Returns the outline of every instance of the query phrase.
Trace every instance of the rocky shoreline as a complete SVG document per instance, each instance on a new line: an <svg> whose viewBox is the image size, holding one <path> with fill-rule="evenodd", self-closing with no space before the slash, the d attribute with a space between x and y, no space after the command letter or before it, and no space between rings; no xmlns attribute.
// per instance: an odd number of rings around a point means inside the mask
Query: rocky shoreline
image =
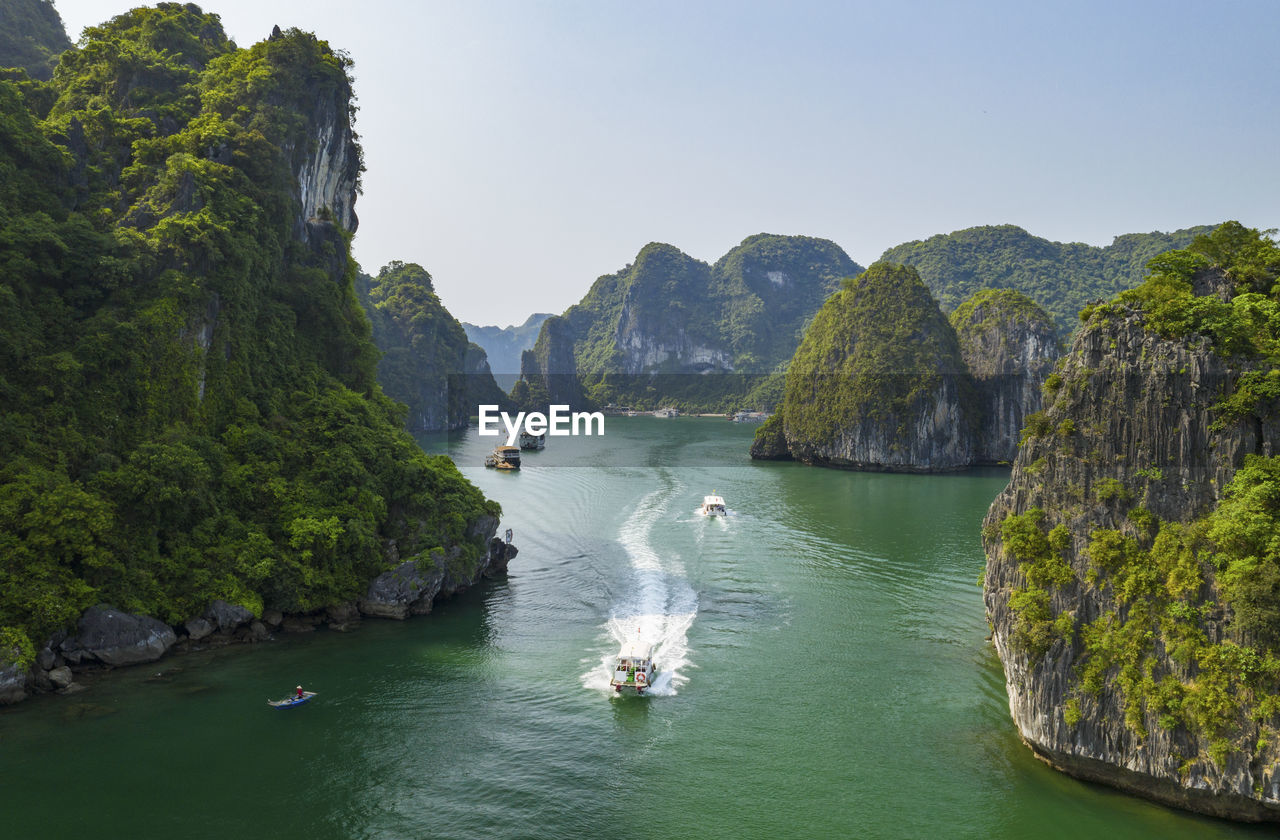
<svg viewBox="0 0 1280 840"><path fill-rule="evenodd" d="M432 552L429 558L405 561L371 581L364 597L307 613L289 614L269 608L259 617L245 607L218 600L200 614L175 627L149 616L131 614L107 605L92 606L79 618L75 632L55 634L38 652L29 670L12 665L0 669L0 705L16 704L35 694L73 694L85 689L75 678L78 674L153 662L197 645L218 646L269 641L275 632L309 633L321 626L340 632L352 630L366 617L398 620L429 613L436 601L453 596L487 579L505 575L510 561L519 553L509 537L491 536L486 557L470 572L457 571L458 549Z"/></svg>

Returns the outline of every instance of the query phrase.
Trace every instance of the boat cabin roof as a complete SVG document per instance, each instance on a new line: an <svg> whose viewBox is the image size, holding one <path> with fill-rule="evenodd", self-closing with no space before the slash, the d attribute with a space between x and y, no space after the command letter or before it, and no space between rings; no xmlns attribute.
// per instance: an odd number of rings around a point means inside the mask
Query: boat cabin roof
<svg viewBox="0 0 1280 840"><path fill-rule="evenodd" d="M709 495L704 497L704 504L709 505L718 505L722 506L726 503L723 498L717 495Z"/></svg>
<svg viewBox="0 0 1280 840"><path fill-rule="evenodd" d="M498 452L508 452L512 451L519 452L519 447L515 446L510 446L504 445L496 448L495 451Z"/></svg>
<svg viewBox="0 0 1280 840"><path fill-rule="evenodd" d="M618 654L619 659L634 659L646 660L650 659L652 655L652 646L648 643L636 641L623 644Z"/></svg>

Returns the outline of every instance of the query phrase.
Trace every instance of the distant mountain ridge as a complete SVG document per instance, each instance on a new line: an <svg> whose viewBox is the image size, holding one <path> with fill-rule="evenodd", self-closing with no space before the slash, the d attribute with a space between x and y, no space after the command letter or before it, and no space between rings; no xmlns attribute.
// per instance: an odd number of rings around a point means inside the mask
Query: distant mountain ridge
<svg viewBox="0 0 1280 840"><path fill-rule="evenodd" d="M1186 247L1196 236L1211 231L1213 226L1201 226L1169 232L1134 233L1117 236L1110 246L1100 247L1079 243L1058 243L1034 235L1015 225L978 226L899 245L886 250L879 260L914 266L945 312L950 312L976 292L986 289L1013 289L1028 296L1052 315L1061 335L1066 336L1078 326L1078 313L1090 302L1111 297L1144 281L1146 263L1159 253Z"/></svg>
<svg viewBox="0 0 1280 840"><path fill-rule="evenodd" d="M509 387L519 375L522 352L533 347L544 321L551 317L552 313L534 313L527 318L523 324L504 327L492 326L481 326L465 322L461 324L469 341L481 347L487 355L489 366L498 382Z"/></svg>
<svg viewBox="0 0 1280 840"><path fill-rule="evenodd" d="M512 391L517 402L623 403L646 409L667 403L688 409L719 410L735 406L770 407L782 400L782 375L813 316L844 279L864 270L833 242L810 237L761 234L748 238L710 267L667 244L650 243L623 270L598 278L580 302L544 322L537 339L522 358L521 375L527 384ZM1007 289L1022 293L1048 312L1060 337L1075 330L1081 308L1141 283L1150 257L1185 246L1208 225L1175 231L1120 235L1107 247L1049 241L1014 225L980 226L888 248L880 261L912 266L947 314L980 291ZM723 381L702 376L713 373L755 374Z"/></svg>
<svg viewBox="0 0 1280 840"><path fill-rule="evenodd" d="M651 408L668 402L689 409L721 408L742 401L760 380L783 371L810 319L843 278L863 270L834 242L810 237L760 234L749 237L711 266L664 243L651 243L642 248L633 263L613 274L598 278L581 302L544 322L535 346L523 356L521 373L533 387L534 397L561 401L582 399L599 404L616 402ZM703 375L728 372L757 374L750 378L709 378Z"/></svg>

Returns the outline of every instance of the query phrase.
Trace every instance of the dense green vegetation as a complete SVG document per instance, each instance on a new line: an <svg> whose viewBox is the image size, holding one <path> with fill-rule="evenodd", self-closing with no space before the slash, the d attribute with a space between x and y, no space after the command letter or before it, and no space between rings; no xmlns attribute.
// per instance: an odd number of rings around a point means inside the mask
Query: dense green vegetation
<svg viewBox="0 0 1280 840"><path fill-rule="evenodd" d="M448 312L438 298L428 272L417 264L394 261L381 269L376 279L363 274L357 275L357 293L371 321L373 341L384 354L378 364L377 379L388 396L408 406L407 423L410 432L435 431L465 426L479 403L503 405L507 398L494 383L481 349L468 342L462 325Z"/></svg>
<svg viewBox="0 0 1280 840"><path fill-rule="evenodd" d="M1209 231L1210 227L1199 227L1167 233L1129 234L1116 237L1109 247L1096 247L1078 243L1057 243L1037 237L1014 225L977 227L898 245L886 251L880 260L910 265L916 268L945 311L952 311L963 301L982 289L1012 289L1022 292L1051 313L1063 337L1077 326L1077 313L1090 302L1111 297L1142 282L1148 260L1160 253L1188 245L1195 236Z"/></svg>
<svg viewBox="0 0 1280 840"><path fill-rule="evenodd" d="M1196 238L1186 249L1166 253L1149 261L1150 275L1143 284L1120 295L1115 305L1103 304L1082 310L1081 319L1114 317L1128 304L1142 309L1146 328L1165 338L1181 338L1195 333L1211 338L1217 351L1225 355L1247 355L1280 361L1280 290L1272 287L1280 270L1280 249L1269 236L1275 231L1258 231L1232 221ZM1220 288L1209 289L1202 284L1211 283L1215 268L1225 271L1229 283Z"/></svg>
<svg viewBox="0 0 1280 840"><path fill-rule="evenodd" d="M50 79L59 54L71 46L60 17L51 0L0 0L0 68L21 68L31 78L46 81Z"/></svg>
<svg viewBox="0 0 1280 840"><path fill-rule="evenodd" d="M1127 510L1132 530L1097 529L1089 537L1085 583L1110 587L1116 606L1087 624L1078 624L1070 611L1054 615L1049 602L1053 590L1080 582L1063 558L1071 539L1061 523L1045 534L1040 509L1006 519L1000 527L1005 548L1020 564L1028 585L1012 593L1009 605L1015 616L1011 642L1038 659L1056 639L1079 640L1077 711L1081 699L1098 695L1109 681L1121 691L1126 724L1142 739L1148 736L1147 721L1152 715L1164 729L1182 728L1204 739L1219 766L1239 735L1242 718L1268 725L1280 714L1280 484L1280 459L1251 456L1225 489L1223 503L1207 517L1187 524L1158 521L1133 501L1131 493L1108 494L1106 500ZM1211 641L1205 627L1226 621L1227 639Z"/></svg>
<svg viewBox="0 0 1280 840"><path fill-rule="evenodd" d="M815 317L788 368L783 406L787 437L823 444L834 440L843 432L869 419L892 424L897 439L905 440L924 400L932 398L944 376L963 376L965 370L955 333L914 268L880 262L843 284L843 288L827 301Z"/></svg>
<svg viewBox="0 0 1280 840"><path fill-rule="evenodd" d="M1150 719L1165 729L1181 728L1200 738L1219 767L1233 750L1268 750L1280 728L1280 458L1247 454L1212 511L1186 522L1160 520L1143 506L1147 482L1162 479L1160 464L1143 464L1132 472L1143 481L1132 487L1113 477L1094 480L1092 502L1107 507L1127 524L1123 527L1091 530L1083 557L1088 566L1066 566L1070 539L1063 524L1045 533L1047 515L1039 509L1005 519L1000 528L1004 549L1019 562L1027 583L1009 599L1015 618L1012 642L1037 659L1059 638L1076 643L1079 690L1069 717L1079 721L1081 702L1112 685L1120 691L1127 725L1138 737L1147 738ZM1280 340L1280 249L1266 232L1227 222L1181 249L1152 258L1148 280L1107 304L1090 307L1082 313L1090 329L1105 328L1108 322L1140 312L1144 328L1167 339L1206 337L1215 352L1229 356L1241 372L1235 391L1214 407L1219 427L1253 411L1275 412ZM1069 611L1054 615L1050 606L1053 592L1078 585L1109 591L1113 606L1088 623L1078 622ZM1054 434L1053 422L1044 414L1032 419L1029 435ZM1242 744L1246 722L1261 727L1259 744Z"/></svg>
<svg viewBox="0 0 1280 840"><path fill-rule="evenodd" d="M80 45L64 54L49 87L54 104L43 122L18 84L0 80L0 557L0 659L20 659L97 601L178 623L218 597L261 611L265 605L298 612L349 599L386 566L391 543L403 559L456 543L469 558L483 551L469 524L496 511L446 458L426 456L400 428L404 409L382 394L375 377L377 353L356 294L346 232L333 223L300 217L294 159L324 127L311 122L317 112L343 123L351 115L347 60L311 35L293 29L246 49L234 48L216 18L191 5L166 4L127 13L87 31Z"/></svg>

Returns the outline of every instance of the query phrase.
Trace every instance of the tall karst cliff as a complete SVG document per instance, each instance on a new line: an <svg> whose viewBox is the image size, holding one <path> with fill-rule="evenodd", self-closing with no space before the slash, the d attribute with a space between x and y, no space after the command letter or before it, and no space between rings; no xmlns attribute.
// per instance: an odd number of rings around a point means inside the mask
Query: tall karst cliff
<svg viewBox="0 0 1280 840"><path fill-rule="evenodd" d="M715 408L751 399L750 392L769 376L781 374L808 321L843 278L861 271L836 244L820 239L762 234L750 237L710 267L670 246L653 242L641 250L633 264L616 273L599 278L583 300L558 317L546 321L532 351L525 352L521 374L532 383L542 383L549 374L562 384L549 388L552 398L579 397L595 403L623 402L649 408L668 402L690 408Z"/></svg>
<svg viewBox="0 0 1280 840"><path fill-rule="evenodd" d="M806 463L862 469L945 470L967 466L972 462L974 422L969 381L955 333L913 268L879 263L852 279L821 308L801 342L787 372L785 397L780 411L788 452Z"/></svg>
<svg viewBox="0 0 1280 840"><path fill-rule="evenodd" d="M378 364L378 380L387 395L407 406L406 426L412 434L464 428L479 404L503 405L507 398L494 382L484 350L468 341L462 325L445 309L434 289L431 277L420 265L396 261L382 268L376 278L363 274L357 275L356 290L372 324L373 340L383 354Z"/></svg>
<svg viewBox="0 0 1280 840"><path fill-rule="evenodd" d="M982 530L988 558L983 591L996 649L1004 667L1013 721L1036 754L1073 775L1114 785L1174 805L1237 819L1280 821L1280 456L1280 308L1274 283L1280 268L1280 249L1257 232L1229 222L1182 250L1151 260L1151 278L1111 303L1088 308L1068 356L1046 382L1047 409L1031 417L1007 488L993 503Z"/></svg>
<svg viewBox="0 0 1280 840"><path fill-rule="evenodd" d="M1049 315L1027 297L1013 290L982 290L960 305L951 315L950 321L956 332L965 366L975 382L976 414L974 463L999 463L1011 461L1017 452L1019 437L1026 418L1041 408L1041 386L1061 354L1055 327Z"/></svg>
<svg viewBox="0 0 1280 840"><path fill-rule="evenodd" d="M348 60L311 34L290 29L243 50L228 41L217 17L189 4L167 3L117 16L62 54L53 82L0 82L0 499L0 694L7 700L48 684L47 670L59 664L118 658L97 644L105 621L128 646L155 653L207 627L182 623L218 604L217 626L274 611L301 613L372 599L370 582L406 562L447 588L464 584L483 570L499 512L442 457L428 457L399 426L401 411L376 385L376 348L354 290L355 266L348 254L361 161L355 135Z"/></svg>
<svg viewBox="0 0 1280 840"><path fill-rule="evenodd" d="M914 268L878 262L830 298L815 317L788 368L784 398L774 416L758 430L751 452L756 459L796 458L809 464L868 470L935 472L1010 460L1016 451L1023 418L1040 407L1040 384L1059 353L1054 328L1047 314L1024 296L1012 291L982 292L963 304L949 323Z"/></svg>

